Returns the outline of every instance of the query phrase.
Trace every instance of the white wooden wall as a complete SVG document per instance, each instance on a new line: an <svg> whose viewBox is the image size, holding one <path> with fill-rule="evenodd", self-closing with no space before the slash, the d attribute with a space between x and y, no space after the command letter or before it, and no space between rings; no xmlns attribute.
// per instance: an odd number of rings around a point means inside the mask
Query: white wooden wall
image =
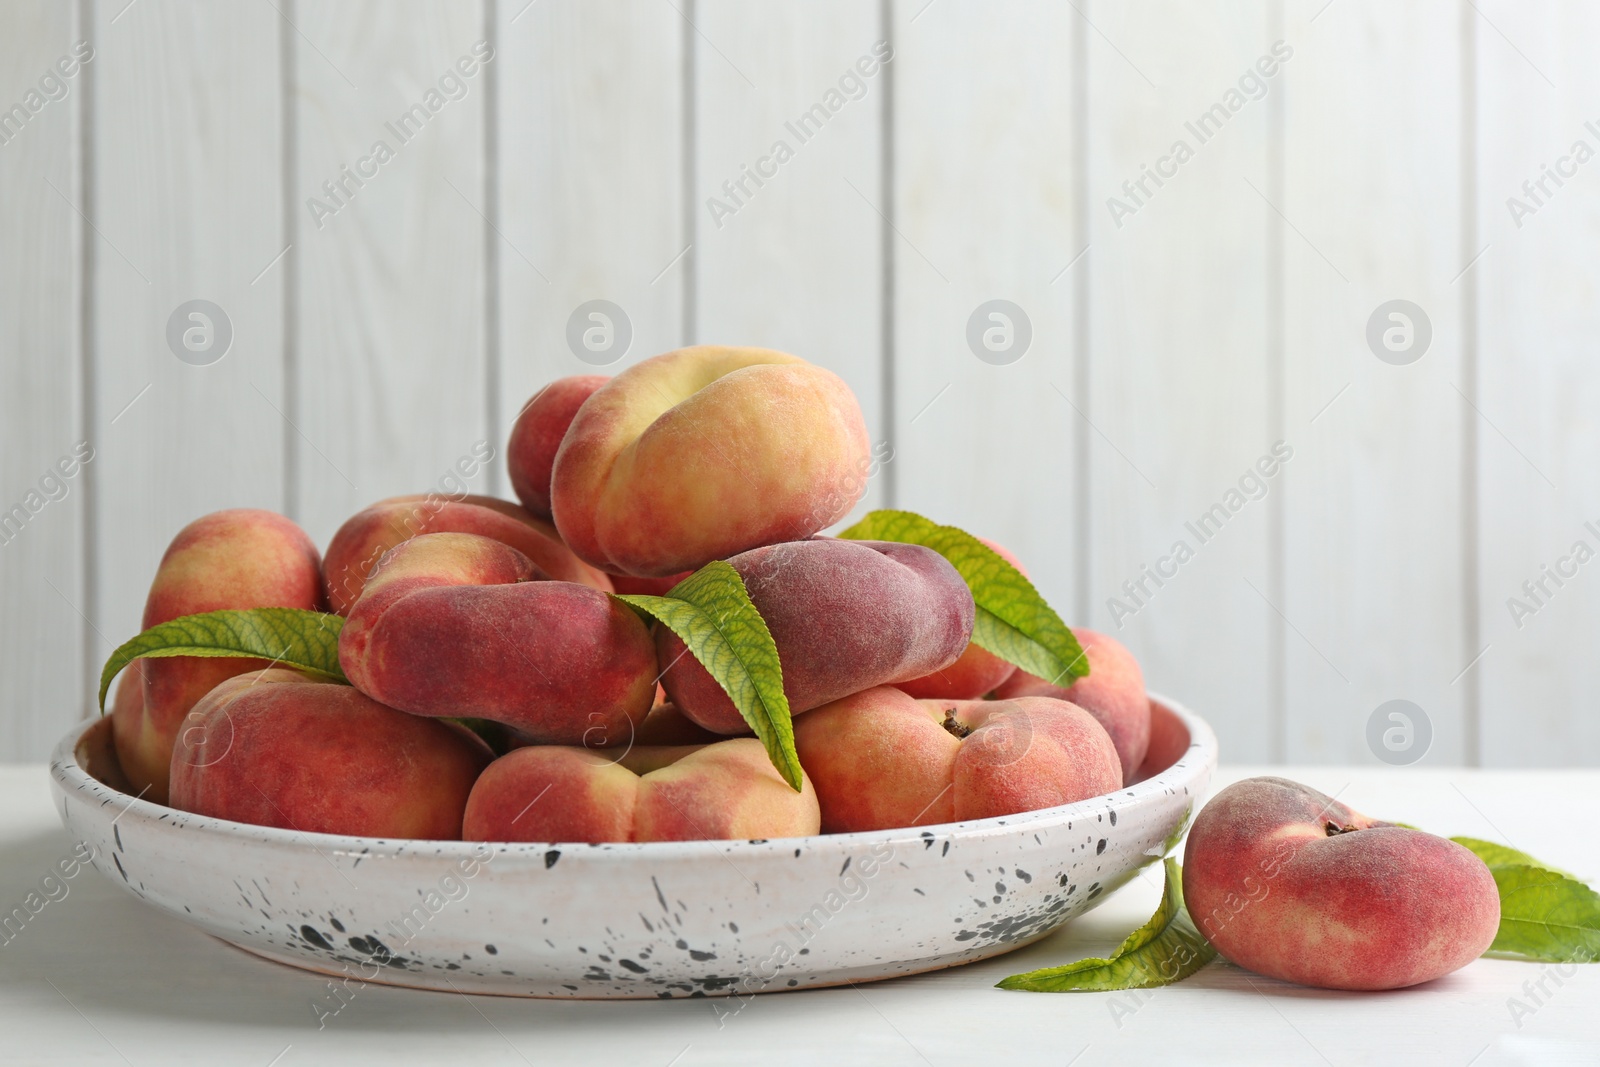
<svg viewBox="0 0 1600 1067"><path fill-rule="evenodd" d="M612 371L687 341L747 343L787 348L843 374L860 396L873 438L895 449L862 506L908 506L1009 544L1070 621L1114 632L1142 657L1151 686L1182 698L1215 722L1229 761L1369 762L1366 719L1386 699L1413 700L1433 723L1432 763L1515 765L1600 764L1600 721L1589 714L1600 625L1600 562L1583 566L1517 624L1506 602L1600 525L1600 361L1594 358L1600 163L1580 166L1520 221L1505 204L1580 139L1600 150L1600 80L1587 49L1600 27L1590 6L1503 0L989 3L972 0L537 0L378 3L16 0L0 10L0 108L21 102L81 40L94 56L0 148L0 510L21 502L81 440L95 456L0 549L0 759L37 759L89 705L99 662L137 627L145 587L171 534L201 512L244 504L286 510L323 544L346 515L382 496L431 488L481 439L499 447L518 405L546 379L591 369L566 350L565 321L582 301L607 298L627 311L634 342ZM477 44L494 57L334 215L317 220L306 207ZM172 309L197 297L221 305L234 326L232 350L209 367L179 362L164 336ZM1379 361L1364 337L1373 309L1394 298L1421 304L1432 323L1432 347L1405 367ZM1023 359L994 366L968 349L968 317L995 298L1024 308L1033 338ZM1204 545L1187 529L1281 439L1294 457ZM788 128L883 40L894 56L803 145ZM1204 144L1187 128L1280 41L1293 52ZM729 216L707 207L781 138L796 151ZM1182 137L1195 154L1120 216L1107 204ZM1195 555L1138 603L1121 591L1183 538ZM474 489L506 493L499 458Z"/></svg>

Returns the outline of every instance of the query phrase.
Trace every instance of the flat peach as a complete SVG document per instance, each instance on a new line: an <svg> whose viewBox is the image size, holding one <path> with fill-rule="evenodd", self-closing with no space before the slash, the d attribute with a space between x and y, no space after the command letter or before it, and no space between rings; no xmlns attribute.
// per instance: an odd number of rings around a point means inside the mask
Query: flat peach
<svg viewBox="0 0 1600 1067"><path fill-rule="evenodd" d="M1083 628L1074 628L1089 667L1089 673L1065 687L1054 685L1020 669L994 691L995 698L1006 699L1022 696L1048 696L1073 702L1093 715L1107 731L1117 748L1125 782L1132 781L1147 752L1150 740L1150 718L1149 701L1138 661L1126 647L1107 635Z"/></svg>
<svg viewBox="0 0 1600 1067"><path fill-rule="evenodd" d="M1375 990L1402 988L1439 978L1470 963L1488 949L1498 930L1501 909L1496 884L1486 865L1468 849L1444 838L1368 818L1316 790L1282 778L1261 776L1223 788L1200 812L1188 834L1183 868L1184 900L1199 929L1228 960L1261 974L1305 985L1336 989Z"/></svg>
<svg viewBox="0 0 1600 1067"><path fill-rule="evenodd" d="M895 828L1001 816L1065 804L1113 792L1120 784L1120 770L1111 741L1097 722L1079 707L1052 698L1030 697L1007 701L917 701L895 687L883 686L830 703L794 721L796 749L817 788L824 832L845 832Z"/></svg>
<svg viewBox="0 0 1600 1067"><path fill-rule="evenodd" d="M146 601L142 624L144 630L182 616L219 610L276 607L324 610L320 557L310 538L292 520L261 509L231 509L207 515L182 528L164 554ZM151 801L164 802L167 796L169 769L175 739L184 719L196 702L225 679L269 666L267 660L239 658L173 657L140 661L132 669L144 682L140 699L118 697L113 708L113 733L119 759L131 784Z"/></svg>
<svg viewBox="0 0 1600 1067"><path fill-rule="evenodd" d="M669 576L763 545L807 537L845 516L865 489L860 473L871 461L861 409L847 385L833 373L788 354L760 348L696 346L645 359L609 381L586 400L570 424L555 459L550 490L555 525L577 556L604 570L643 577Z"/></svg>
<svg viewBox="0 0 1600 1067"><path fill-rule="evenodd" d="M765 547L733 556L727 561L739 572L778 649L790 712L796 714L873 686L919 677L952 663L969 644L975 611L969 588L954 567L936 552L918 545L820 538ZM685 716L716 734L746 733L747 725L723 689L668 628L657 627L656 640L663 685Z"/></svg>
<svg viewBox="0 0 1600 1067"><path fill-rule="evenodd" d="M628 737L649 711L656 691L655 650L648 630L633 611L593 587L545 579L527 557L500 541L469 534L426 534L403 542L387 553L351 610L339 640L340 664L354 686L387 705L420 715L490 719L511 726L536 743L581 744L593 736Z"/></svg>
<svg viewBox="0 0 1600 1067"><path fill-rule="evenodd" d="M468 793L491 757L488 747L461 726L411 716L379 704L349 686L310 681L293 671L271 669L226 680L195 706L172 754L171 806L201 815L307 832L440 840L458 840Z"/></svg>
<svg viewBox="0 0 1600 1067"><path fill-rule="evenodd" d="M611 591L608 577L576 558L561 541L554 527L511 502L480 496L465 496L459 499L432 494L395 497L376 503L348 519L332 537L324 563L328 600L335 613L347 614L385 553L412 537L435 533L468 533L492 538L513 547L531 560L546 576Z"/></svg>
<svg viewBox="0 0 1600 1067"><path fill-rule="evenodd" d="M507 448L507 466L512 490L529 512L543 519L551 518L550 485L555 458L566 432L582 404L611 378L604 375L580 375L560 378L543 387L525 404L512 427Z"/></svg>
<svg viewBox="0 0 1600 1067"><path fill-rule="evenodd" d="M778 775L761 743L753 739L734 739L703 746L635 747L620 756L596 750L550 746L522 747L498 759L480 778L467 804L464 835L468 840L499 841L580 842L746 839L813 835L819 831L818 800L808 778L797 793Z"/></svg>

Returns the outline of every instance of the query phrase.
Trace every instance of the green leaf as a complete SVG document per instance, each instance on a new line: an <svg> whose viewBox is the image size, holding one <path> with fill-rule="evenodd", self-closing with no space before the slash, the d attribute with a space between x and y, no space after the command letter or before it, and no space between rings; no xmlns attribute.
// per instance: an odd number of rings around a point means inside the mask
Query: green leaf
<svg viewBox="0 0 1600 1067"><path fill-rule="evenodd" d="M1216 950L1195 927L1183 905L1181 869L1175 859L1165 859L1166 884L1162 902L1150 920L1133 932L1109 958L1087 958L1070 964L1013 975L998 983L999 988L1051 992L1082 991L1109 991L1157 987L1185 979L1216 958Z"/></svg>
<svg viewBox="0 0 1600 1067"><path fill-rule="evenodd" d="M1076 637L1025 576L1006 559L972 535L953 526L941 525L915 513L895 510L875 510L841 534L840 538L917 544L935 550L954 566L971 590L977 609L972 641L987 651L1053 684L1066 686L1089 672L1088 662Z"/></svg>
<svg viewBox="0 0 1600 1067"><path fill-rule="evenodd" d="M1174 850L1182 839L1189 825L1193 810L1192 804L1185 809L1184 814L1163 843L1161 857L1165 858Z"/></svg>
<svg viewBox="0 0 1600 1067"><path fill-rule="evenodd" d="M615 598L656 619L671 629L719 684L764 745L776 769L797 792L802 788L802 770L795 750L790 709L784 692L778 651L766 623L751 600L740 573L727 561L713 561L675 586L666 596L612 594Z"/></svg>
<svg viewBox="0 0 1600 1067"><path fill-rule="evenodd" d="M180 617L147 629L115 650L105 663L100 680L99 703L102 714L110 684L121 670L136 659L185 656L259 658L321 678L348 684L338 661L338 639L344 623L342 616L300 609L284 608L260 608L244 610L222 610Z"/></svg>
<svg viewBox="0 0 1600 1067"><path fill-rule="evenodd" d="M1600 895L1576 879L1544 867L1520 863L1490 867L1501 898L1501 919L1498 933L1487 954L1547 962L1594 962L1600 958Z"/></svg>
<svg viewBox="0 0 1600 1067"><path fill-rule="evenodd" d="M1497 867L1516 865L1525 865L1547 870L1570 877L1569 873L1538 860L1526 853L1508 846L1466 836L1457 836L1449 839L1473 851L1491 870Z"/></svg>

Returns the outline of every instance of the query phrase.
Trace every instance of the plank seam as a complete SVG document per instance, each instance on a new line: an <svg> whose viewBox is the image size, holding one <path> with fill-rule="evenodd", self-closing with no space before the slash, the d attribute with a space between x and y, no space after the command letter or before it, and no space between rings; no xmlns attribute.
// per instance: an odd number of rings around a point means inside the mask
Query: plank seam
<svg viewBox="0 0 1600 1067"><path fill-rule="evenodd" d="M1472 666L1479 655L1481 635L1479 573L1480 562L1478 421L1463 411L1461 471L1462 571L1462 657ZM1460 4L1461 32L1460 59L1461 113L1461 245L1464 261L1475 256L1478 237L1476 20L1472 0ZM1461 373L1468 404L1476 408L1478 393L1478 290L1475 271L1467 270L1461 278ZM1482 767L1480 671L1469 668L1462 679L1463 762L1470 767Z"/></svg>
<svg viewBox="0 0 1600 1067"><path fill-rule="evenodd" d="M284 410L291 415L282 425L282 504L285 515L295 522L301 521L298 435L294 427L302 421L299 363L299 233L297 203L298 175L298 130L296 92L297 56L294 36L289 30L296 16L294 0L283 0L282 18L277 21L280 79L281 172L282 236L286 246L280 304L282 319L282 382Z"/></svg>
<svg viewBox="0 0 1600 1067"><path fill-rule="evenodd" d="M895 438L896 402L896 317L895 200L896 176L895 137L895 63L883 63L879 114L880 132L880 201L884 207L880 215L879 238L881 263L880 318L880 419L884 435L891 441ZM888 44L888 56L895 56L893 0L879 0L879 37ZM884 508L898 507L898 480L896 467L890 462L881 466Z"/></svg>
<svg viewBox="0 0 1600 1067"><path fill-rule="evenodd" d="M698 230L696 205L697 169L696 165L697 129L696 48L693 31L696 15L696 0L685 0L680 40L681 56L681 93L682 215L683 239L687 247L683 255L683 289L681 299L681 335L684 346L695 344L698 330L697 319L698 290L695 248Z"/></svg>
<svg viewBox="0 0 1600 1067"><path fill-rule="evenodd" d="M82 82L76 104L78 119L77 172L80 219L71 223L78 228L78 280L80 415L83 437L87 440L95 434L98 412L95 386L98 357L95 328L95 283L97 266L93 230L85 221L93 210L96 67L88 62L81 67ZM97 706L95 681L98 675L97 632L92 621L99 616L99 481L95 464L82 466L81 550L83 611L81 684L83 688L83 717L89 717ZM93 20L92 0L79 0L74 17L77 39L88 40Z"/></svg>
<svg viewBox="0 0 1600 1067"><path fill-rule="evenodd" d="M1270 201L1266 215L1266 367L1268 439L1273 442L1286 439L1285 340L1285 236L1282 216L1269 208L1272 203L1287 205L1285 94L1291 74L1285 70L1285 92L1269 94L1267 113L1267 187ZM1287 624L1284 617L1268 611L1268 684L1267 688L1268 750L1272 763L1287 763L1288 708L1287 703ZM1271 497L1268 510L1267 551L1267 586L1272 603L1288 606L1286 578L1286 487ZM1271 0L1267 8L1267 40L1278 41L1283 35L1283 0Z"/></svg>
<svg viewBox="0 0 1600 1067"><path fill-rule="evenodd" d="M1091 381L1090 284L1095 265L1093 255L1073 277L1072 375L1074 392L1085 411L1073 423L1073 443L1074 613L1081 626L1091 617L1090 575L1092 541L1090 431L1088 410L1092 410ZM1073 123L1072 179L1075 240L1087 250L1090 239L1089 158L1089 101L1087 16L1071 20Z"/></svg>
<svg viewBox="0 0 1600 1067"><path fill-rule="evenodd" d="M500 419L500 401L502 373L502 355L499 235L501 231L498 64L485 64L484 69L483 161L484 177L483 199L485 204L483 237L484 279L483 334L486 420L485 425L489 442L498 449L505 440ZM499 56L498 0L483 0L484 35L492 55ZM500 496L503 463L487 463L486 493L491 496Z"/></svg>

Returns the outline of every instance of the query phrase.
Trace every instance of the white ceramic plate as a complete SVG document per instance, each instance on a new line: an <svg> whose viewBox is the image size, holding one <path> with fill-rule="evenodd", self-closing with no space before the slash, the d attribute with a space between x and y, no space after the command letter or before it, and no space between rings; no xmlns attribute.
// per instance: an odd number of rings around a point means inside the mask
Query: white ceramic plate
<svg viewBox="0 0 1600 1067"><path fill-rule="evenodd" d="M728 995L882 979L976 961L1029 944L1092 907L1175 841L1217 765L1217 739L1203 720L1170 700L1152 697L1152 750L1138 782L1108 796L1020 815L912 829L773 840L589 845L401 841L298 832L195 816L124 793L106 717L73 729L54 752L50 771L65 826L93 849L95 867L135 896L234 945L272 960L338 976L351 988L365 982L503 995L630 998ZM335 989L327 999L330 1014L341 1005Z"/></svg>

